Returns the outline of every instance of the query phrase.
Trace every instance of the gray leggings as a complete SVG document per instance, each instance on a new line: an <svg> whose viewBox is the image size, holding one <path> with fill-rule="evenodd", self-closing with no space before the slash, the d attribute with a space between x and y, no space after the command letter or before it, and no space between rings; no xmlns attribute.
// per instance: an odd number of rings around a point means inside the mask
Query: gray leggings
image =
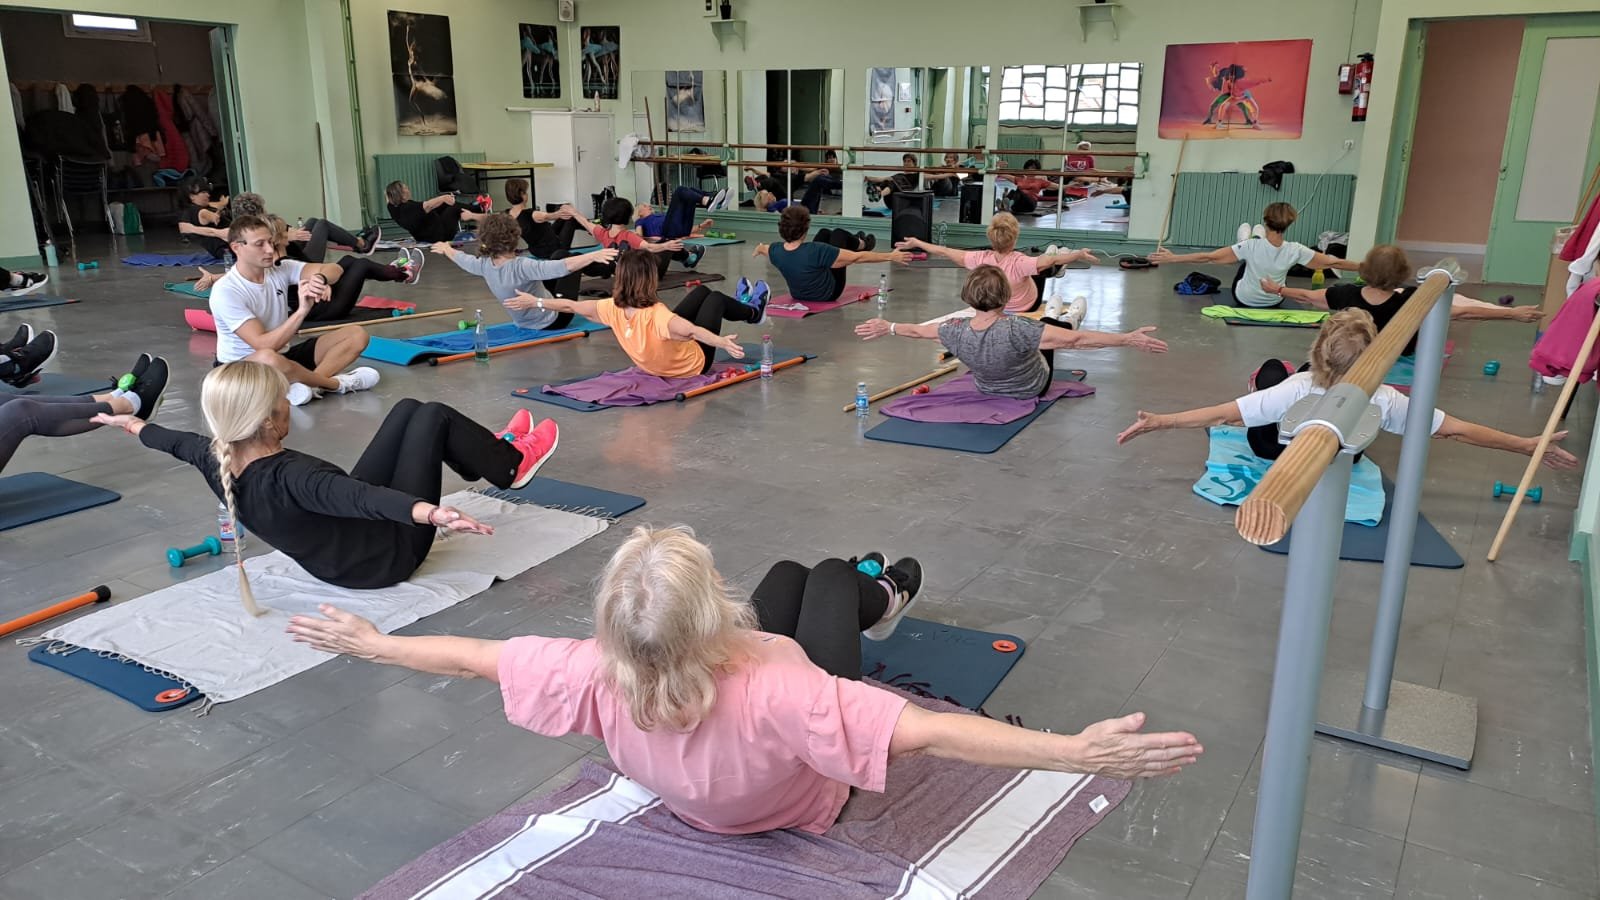
<svg viewBox="0 0 1600 900"><path fill-rule="evenodd" d="M81 434L99 427L88 420L96 414L113 412L110 404L97 402L87 397L77 396L25 396L0 394L0 471L4 468L25 438L34 435L59 437Z"/></svg>

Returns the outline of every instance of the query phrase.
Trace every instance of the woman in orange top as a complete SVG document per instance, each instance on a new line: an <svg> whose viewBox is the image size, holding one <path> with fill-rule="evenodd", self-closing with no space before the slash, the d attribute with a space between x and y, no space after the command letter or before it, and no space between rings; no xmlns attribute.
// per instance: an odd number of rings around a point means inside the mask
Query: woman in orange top
<svg viewBox="0 0 1600 900"><path fill-rule="evenodd" d="M708 373L718 349L726 350L735 360L744 357L735 335L720 335L723 320L759 324L765 320L766 292L757 292L747 303L698 285L671 311L658 298L658 271L651 252L628 249L617 258L613 297L596 300L573 300L535 297L522 291L504 304L509 308L542 309L576 313L609 326L615 338L637 367L658 377L684 377Z"/></svg>

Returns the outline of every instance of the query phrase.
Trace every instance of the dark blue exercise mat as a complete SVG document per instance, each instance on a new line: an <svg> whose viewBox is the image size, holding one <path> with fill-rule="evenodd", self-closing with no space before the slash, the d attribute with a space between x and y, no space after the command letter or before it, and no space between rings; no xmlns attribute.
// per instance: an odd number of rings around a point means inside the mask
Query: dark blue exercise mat
<svg viewBox="0 0 1600 900"><path fill-rule="evenodd" d="M996 452L1052 406L1057 401L1040 402L1033 412L1022 418L1006 424L942 423L918 422L886 416L881 423L865 433L865 437L871 440L986 454ZM1057 370L1055 379L1082 382L1086 376L1085 370Z"/></svg>
<svg viewBox="0 0 1600 900"><path fill-rule="evenodd" d="M113 502L122 499L118 493L45 473L31 472L0 478L0 532L9 529Z"/></svg>
<svg viewBox="0 0 1600 900"><path fill-rule="evenodd" d="M1223 320L1227 325L1235 327L1261 327L1284 328L1317 329L1321 328L1321 323L1278 322L1243 319L1230 319Z"/></svg>
<svg viewBox="0 0 1600 900"><path fill-rule="evenodd" d="M1025 651L1026 643L1018 636L986 632L906 617L887 641L877 642L862 638L862 672L864 676L914 692L946 700L975 711L982 706ZM996 642L1002 642L1001 647L1012 646L1010 650L997 649Z"/></svg>
<svg viewBox="0 0 1600 900"><path fill-rule="evenodd" d="M1375 527L1345 522L1340 555L1341 560L1383 562L1392 514L1394 484L1384 476L1385 505L1381 522ZM1463 568L1464 561L1448 542L1419 511L1412 555L1412 565L1450 569ZM1279 554L1288 554L1292 535L1292 530L1280 541L1260 549Z"/></svg>
<svg viewBox="0 0 1600 900"><path fill-rule="evenodd" d="M113 389L112 379L102 377L98 378L55 373L43 373L37 380L22 388L17 388L0 382L0 394L7 394L29 396L84 396L102 392L108 392Z"/></svg>
<svg viewBox="0 0 1600 900"><path fill-rule="evenodd" d="M148 670L137 662L101 654L95 651L79 648L63 653L50 652L48 643L32 647L28 654L30 660L73 676L105 690L147 711L161 712L185 705L203 697L199 691L163 675Z"/></svg>
<svg viewBox="0 0 1600 900"><path fill-rule="evenodd" d="M516 490L488 488L481 491L489 496L609 519L614 519L646 505L645 499L637 496L619 493L544 477L535 477L527 486Z"/></svg>
<svg viewBox="0 0 1600 900"><path fill-rule="evenodd" d="M5 312L78 303L77 299L70 299L47 294L31 294L22 296L10 297L0 296L0 312Z"/></svg>
<svg viewBox="0 0 1600 900"><path fill-rule="evenodd" d="M404 339L396 339L373 336L361 356L389 363L409 366L432 358L459 353L470 352L474 349L474 333L470 328ZM488 344L491 349L512 344L575 333L585 333L608 330L608 326L575 316L572 324L567 328L544 330L524 329L512 323L501 323L487 327Z"/></svg>

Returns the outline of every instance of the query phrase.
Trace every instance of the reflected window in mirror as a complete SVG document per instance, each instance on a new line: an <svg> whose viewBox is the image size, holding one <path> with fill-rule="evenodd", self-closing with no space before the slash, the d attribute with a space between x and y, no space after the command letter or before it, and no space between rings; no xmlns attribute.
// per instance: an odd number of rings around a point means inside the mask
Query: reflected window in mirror
<svg viewBox="0 0 1600 900"><path fill-rule="evenodd" d="M1142 70L1139 63L1086 63L1066 65L1034 65L1006 67L1002 73L1000 95L1000 117L1003 122L1100 126L1137 126Z"/></svg>

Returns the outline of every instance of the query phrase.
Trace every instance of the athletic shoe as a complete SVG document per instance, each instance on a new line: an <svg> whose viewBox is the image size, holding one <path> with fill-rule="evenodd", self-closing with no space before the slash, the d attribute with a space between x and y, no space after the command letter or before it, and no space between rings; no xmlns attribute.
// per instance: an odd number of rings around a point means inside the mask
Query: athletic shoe
<svg viewBox="0 0 1600 900"><path fill-rule="evenodd" d="M338 393L342 394L368 390L376 386L380 380L380 373L374 368L362 366L334 376L339 383Z"/></svg>
<svg viewBox="0 0 1600 900"><path fill-rule="evenodd" d="M426 262L426 252L420 247L404 248L405 258L404 267L407 273L406 284L414 284L419 281Z"/></svg>
<svg viewBox="0 0 1600 900"><path fill-rule="evenodd" d="M876 236L859 231L855 234L861 242L861 249L866 252L872 252L876 245Z"/></svg>
<svg viewBox="0 0 1600 900"><path fill-rule="evenodd" d="M544 419L529 432L511 443L521 452L523 458L510 489L519 489L527 485L542 466L554 454L559 442L559 427L552 419Z"/></svg>
<svg viewBox="0 0 1600 900"><path fill-rule="evenodd" d="M519 408L512 417L505 428L498 435L504 439L508 436L513 439L526 435L531 432L534 424L531 413L527 408Z"/></svg>
<svg viewBox="0 0 1600 900"><path fill-rule="evenodd" d="M26 272L15 273L21 283L17 287L6 287L2 292L8 296L18 296L31 293L44 287L49 281L48 275L44 273Z"/></svg>
<svg viewBox="0 0 1600 900"><path fill-rule="evenodd" d="M1257 223L1251 227L1251 237L1265 239L1265 229L1263 224Z"/></svg>
<svg viewBox="0 0 1600 900"><path fill-rule="evenodd" d="M15 387L23 387L30 383L39 370L53 358L58 348L55 333L47 330L40 333L25 345L8 352L10 362L0 366L0 370L5 372L0 379Z"/></svg>
<svg viewBox="0 0 1600 900"><path fill-rule="evenodd" d="M912 605L920 589L922 574L920 563L913 558L905 557L885 569L883 578L893 586L896 592L880 621L863 632L863 638L874 641L885 641L891 636Z"/></svg>
<svg viewBox="0 0 1600 900"><path fill-rule="evenodd" d="M887 565L886 555L877 551L871 551L859 557L851 557L847 562L864 574L874 578L880 577Z"/></svg>
<svg viewBox="0 0 1600 900"><path fill-rule="evenodd" d="M1072 300L1061 317L1061 321L1068 327L1074 330L1079 330L1087 312L1087 302L1085 296L1079 295Z"/></svg>
<svg viewBox="0 0 1600 900"><path fill-rule="evenodd" d="M164 358L157 357L148 361L145 368L140 372L132 391L140 400L139 410L135 414L138 418L149 421L160 406L170 375L169 365Z"/></svg>
<svg viewBox="0 0 1600 900"><path fill-rule="evenodd" d="M747 277L741 276L736 284L735 298L741 303L749 305L752 289L752 285Z"/></svg>
<svg viewBox="0 0 1600 900"><path fill-rule="evenodd" d="M726 187L716 192L707 208L708 212L728 208L726 204L730 192Z"/></svg>
<svg viewBox="0 0 1600 900"><path fill-rule="evenodd" d="M702 245L692 243L685 246L685 250L687 254L686 258L683 260L683 264L686 269L693 269L701 260L705 254L706 248Z"/></svg>
<svg viewBox="0 0 1600 900"><path fill-rule="evenodd" d="M765 323L767 319L766 310L771 297L771 288L764 280L758 280L753 287L748 305L755 310L756 317L751 323L758 325Z"/></svg>
<svg viewBox="0 0 1600 900"><path fill-rule="evenodd" d="M1249 223L1241 223L1236 232L1236 243L1248 240L1252 236Z"/></svg>
<svg viewBox="0 0 1600 900"><path fill-rule="evenodd" d="M377 245L382 239L382 231L380 225L375 224L360 232L357 236L358 241L357 254L364 256L369 256L377 249Z"/></svg>
<svg viewBox="0 0 1600 900"><path fill-rule="evenodd" d="M318 396L318 391L310 386L303 383L295 382L290 384L287 393L288 402L293 406L303 406Z"/></svg>
<svg viewBox="0 0 1600 900"><path fill-rule="evenodd" d="M151 365L153 358L147 353L141 353L129 372L116 378L114 383L117 390L130 391L135 390L138 382Z"/></svg>
<svg viewBox="0 0 1600 900"><path fill-rule="evenodd" d="M34 331L31 325L25 323L19 327L11 339L0 344L0 354L8 354L14 350L24 346L33 340Z"/></svg>
<svg viewBox="0 0 1600 900"><path fill-rule="evenodd" d="M487 214L492 212L493 199L491 195L483 193L477 195L475 199L475 204L478 208L478 211Z"/></svg>

